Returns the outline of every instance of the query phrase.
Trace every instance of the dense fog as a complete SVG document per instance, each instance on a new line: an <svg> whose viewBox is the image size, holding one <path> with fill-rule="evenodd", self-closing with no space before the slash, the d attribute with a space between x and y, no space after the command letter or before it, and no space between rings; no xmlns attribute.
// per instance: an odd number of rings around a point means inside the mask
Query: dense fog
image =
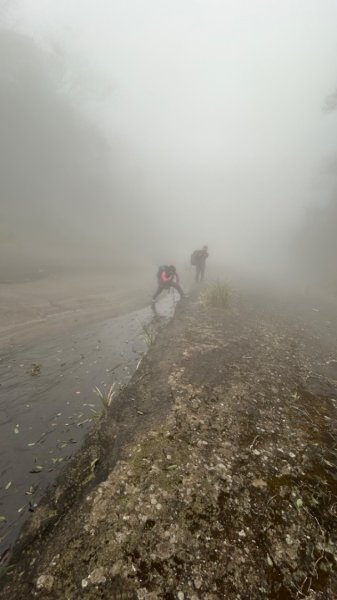
<svg viewBox="0 0 337 600"><path fill-rule="evenodd" d="M337 4L331 0L242 1L152 0L98 1L54 0L18 0L1 4L0 56L1 180L1 269L40 267L103 267L187 261L193 248L208 244L213 262L261 274L300 275L337 279L335 265L337 220L336 151L337 114L334 91L337 81Z"/></svg>

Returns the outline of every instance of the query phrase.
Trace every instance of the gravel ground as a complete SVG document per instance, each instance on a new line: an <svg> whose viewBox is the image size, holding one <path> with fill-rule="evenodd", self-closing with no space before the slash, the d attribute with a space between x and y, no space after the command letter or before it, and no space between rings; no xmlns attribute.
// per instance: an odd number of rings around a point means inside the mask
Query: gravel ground
<svg viewBox="0 0 337 600"><path fill-rule="evenodd" d="M158 335L132 381L110 409L95 438L100 469L94 481L88 482L88 467L95 468L91 441L58 488L59 502L53 495L35 515L28 532L29 546L23 542L5 576L0 598L102 599L179 600L326 599L336 599L337 517L336 438L337 406L337 351L335 337L336 309L311 307L311 300L232 292L227 309L207 308L198 296L179 306L172 322ZM72 481L79 481L69 503L65 502ZM98 445L104 439L104 453Z"/></svg>

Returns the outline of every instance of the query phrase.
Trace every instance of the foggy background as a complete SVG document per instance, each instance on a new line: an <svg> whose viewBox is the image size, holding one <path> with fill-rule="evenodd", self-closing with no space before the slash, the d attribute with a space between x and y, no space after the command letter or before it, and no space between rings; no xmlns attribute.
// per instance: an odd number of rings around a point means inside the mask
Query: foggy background
<svg viewBox="0 0 337 600"><path fill-rule="evenodd" d="M0 274L14 269L47 268L115 267L188 261L192 250L208 243L213 262L259 274L314 278L337 286L337 112L333 95L337 85L337 3L333 0L206 0L80 0L14 0L0 3L0 149L1 155Z"/></svg>

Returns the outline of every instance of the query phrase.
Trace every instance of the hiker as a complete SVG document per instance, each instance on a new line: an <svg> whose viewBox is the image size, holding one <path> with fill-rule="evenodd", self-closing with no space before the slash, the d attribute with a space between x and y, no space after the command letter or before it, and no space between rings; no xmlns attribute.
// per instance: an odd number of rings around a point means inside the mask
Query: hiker
<svg viewBox="0 0 337 600"><path fill-rule="evenodd" d="M176 289L179 293L181 298L186 297L179 283L179 277L175 267L173 265L167 266L160 266L157 273L158 286L157 290L153 296L152 301L152 306L154 306L157 298L163 290L172 288Z"/></svg>
<svg viewBox="0 0 337 600"><path fill-rule="evenodd" d="M192 253L191 260L191 265L196 267L196 276L195 278L197 283L204 281L205 272L206 266L206 261L209 255L208 248L205 244L201 250L196 250Z"/></svg>

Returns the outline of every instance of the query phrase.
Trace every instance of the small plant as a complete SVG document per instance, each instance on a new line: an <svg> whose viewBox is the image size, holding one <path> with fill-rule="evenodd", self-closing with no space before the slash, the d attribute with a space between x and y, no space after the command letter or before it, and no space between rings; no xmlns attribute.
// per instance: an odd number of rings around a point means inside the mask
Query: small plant
<svg viewBox="0 0 337 600"><path fill-rule="evenodd" d="M41 365L37 363L32 363L31 369L30 372L31 376L40 376L41 372Z"/></svg>
<svg viewBox="0 0 337 600"><path fill-rule="evenodd" d="M94 391L101 401L103 406L103 412L107 410L110 406L113 398L115 394L115 382L110 388L107 393L103 393L97 386L94 389Z"/></svg>
<svg viewBox="0 0 337 600"><path fill-rule="evenodd" d="M229 295L229 287L227 283L218 281L209 285L205 291L202 299L205 304L212 307L220 308L224 308L228 305Z"/></svg>
<svg viewBox="0 0 337 600"><path fill-rule="evenodd" d="M143 332L143 337L148 347L152 346L155 340L156 336L156 334L154 330L150 325L143 323L141 325Z"/></svg>

